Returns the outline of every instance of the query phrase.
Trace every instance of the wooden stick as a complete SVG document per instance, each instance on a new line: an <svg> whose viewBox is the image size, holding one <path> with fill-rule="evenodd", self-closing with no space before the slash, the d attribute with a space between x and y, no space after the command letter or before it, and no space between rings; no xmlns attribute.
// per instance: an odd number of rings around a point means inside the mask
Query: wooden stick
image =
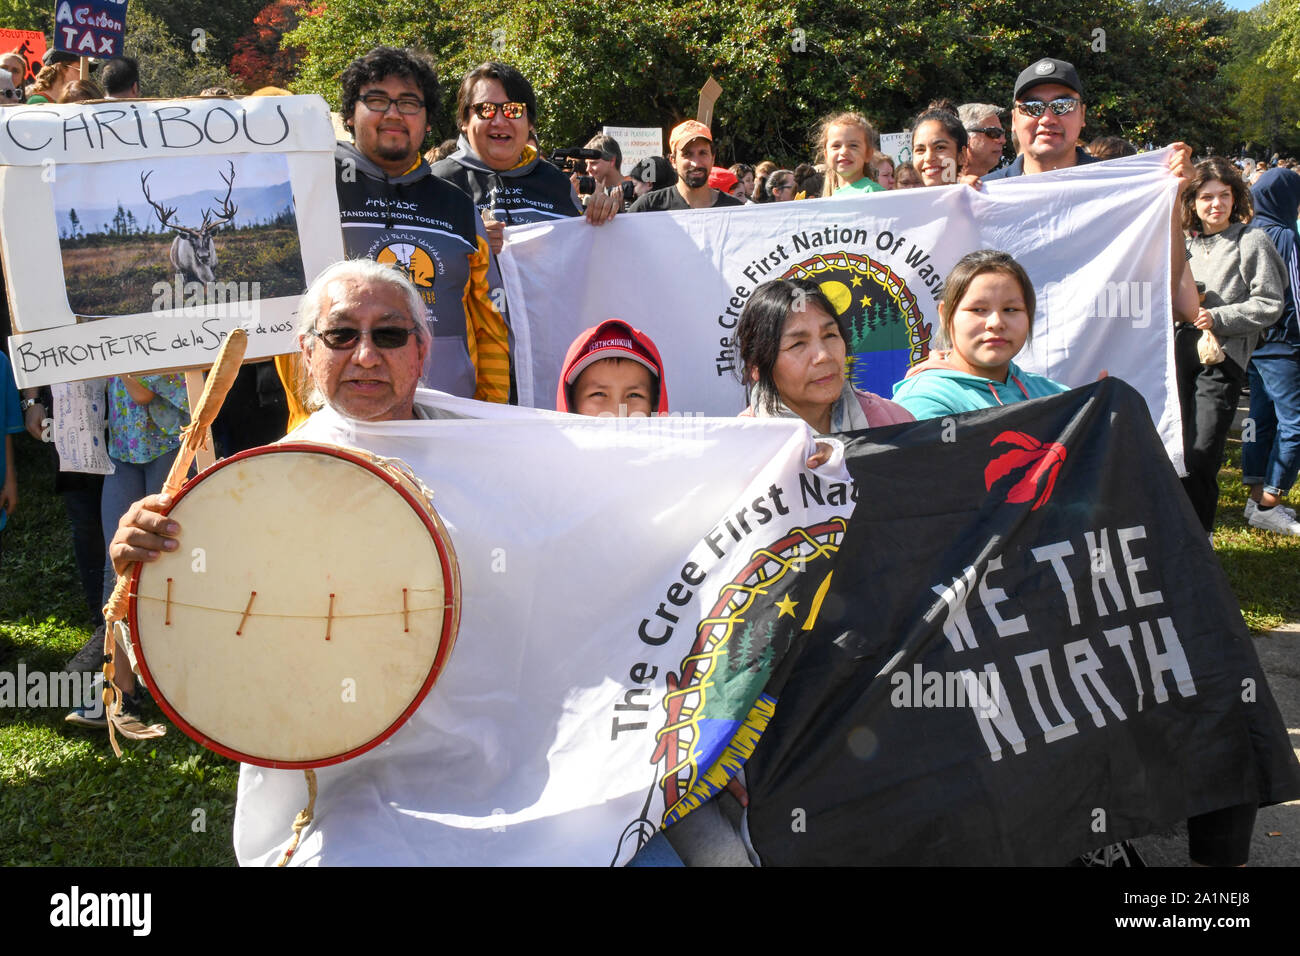
<svg viewBox="0 0 1300 956"><path fill-rule="evenodd" d="M239 625L235 636L242 636L242 630L247 620L257 592L252 591Z"/></svg>
<svg viewBox="0 0 1300 956"><path fill-rule="evenodd" d="M189 370L184 373L187 396L191 408L195 407L200 400L205 383L202 371L198 370ZM202 437L202 446L198 449L195 457L197 461L199 470L203 470L215 463L215 451L210 428L206 428Z"/></svg>
<svg viewBox="0 0 1300 956"><path fill-rule="evenodd" d="M247 332L237 327L230 333L222 344L201 395L196 403L191 402L191 423L182 430L182 443L161 492L174 498L181 488L204 433L212 423L239 370L247 345ZM113 592L104 609L105 620L111 633L111 623L122 619L126 614L130 573L129 567L118 578Z"/></svg>

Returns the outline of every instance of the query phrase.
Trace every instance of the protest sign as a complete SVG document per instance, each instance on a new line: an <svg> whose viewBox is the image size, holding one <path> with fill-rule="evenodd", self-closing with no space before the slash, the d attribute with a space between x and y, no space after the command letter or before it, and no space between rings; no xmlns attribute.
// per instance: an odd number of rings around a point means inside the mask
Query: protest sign
<svg viewBox="0 0 1300 956"><path fill-rule="evenodd" d="M511 227L500 262L511 315L520 402L548 407L554 393L564 354L575 335L607 318L618 317L645 331L659 345L673 389L673 410L732 416L748 404L733 357L732 337L745 303L760 284L776 278L817 281L847 326L854 385L887 398L909 368L928 357L935 339L945 274L963 255L980 248L1004 249L1023 263L1037 291L1038 306L1031 338L1016 364L1071 386L1087 384L1104 369L1132 384L1144 397L1173 462L1182 464L1182 435L1174 375L1169 273L1170 216L1178 185L1166 168L1168 150L1087 166L986 184L978 191L964 185L884 192L857 197L622 216L596 231L580 221Z"/></svg>
<svg viewBox="0 0 1300 956"><path fill-rule="evenodd" d="M126 24L128 0L60 0L56 7L54 30L54 46L57 51L88 57L112 58L121 56Z"/></svg>
<svg viewBox="0 0 1300 956"><path fill-rule="evenodd" d="M0 29L0 53L16 52L26 60L28 66L27 75L21 80L24 84L31 81L42 66L42 59L46 51L46 41L43 33L36 31L8 29Z"/></svg>
<svg viewBox="0 0 1300 956"><path fill-rule="evenodd" d="M18 383L23 387L133 372L208 365L227 332L238 324L249 332L249 359L294 351L293 318L308 280L343 255L333 164L334 135L324 101L316 96L52 105L0 112L0 232L15 330L10 350Z"/></svg>
<svg viewBox="0 0 1300 956"><path fill-rule="evenodd" d="M911 138L909 133L903 132L899 133L880 133L880 153L892 157L896 165L911 161Z"/></svg>
<svg viewBox="0 0 1300 956"><path fill-rule="evenodd" d="M646 128L638 127L606 126L601 129L603 134L611 137L618 142L622 153L621 173L626 176L640 159L664 155L663 136L663 129L652 127Z"/></svg>

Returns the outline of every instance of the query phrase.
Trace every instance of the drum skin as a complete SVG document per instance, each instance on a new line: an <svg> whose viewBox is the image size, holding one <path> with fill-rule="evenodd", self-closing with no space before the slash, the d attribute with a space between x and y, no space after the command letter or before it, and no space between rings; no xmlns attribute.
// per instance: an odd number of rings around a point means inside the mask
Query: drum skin
<svg viewBox="0 0 1300 956"><path fill-rule="evenodd" d="M355 450L300 442L259 447L220 461L184 485L167 513L181 525L180 547L136 568L132 583L128 617L140 669L160 708L188 735L207 748L240 761L271 768L315 768L341 762L373 748L398 729L428 695L452 648L459 623L460 580L450 538L420 485L383 460Z"/></svg>

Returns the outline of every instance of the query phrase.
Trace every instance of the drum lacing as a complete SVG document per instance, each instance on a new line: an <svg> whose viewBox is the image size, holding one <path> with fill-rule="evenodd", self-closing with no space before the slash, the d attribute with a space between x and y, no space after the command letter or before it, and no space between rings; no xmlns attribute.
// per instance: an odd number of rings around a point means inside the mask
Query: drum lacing
<svg viewBox="0 0 1300 956"><path fill-rule="evenodd" d="M410 467L403 459L379 456L367 453L371 458L400 473L415 485L419 490L421 495L431 507L433 506L434 492L416 476Z"/></svg>
<svg viewBox="0 0 1300 956"><path fill-rule="evenodd" d="M317 778L313 769L305 769L304 773L306 777L309 797L308 804L296 817L292 827L294 836L291 843L275 866L284 867L288 862L298 846L302 831L312 822L314 815L314 806L317 795Z"/></svg>

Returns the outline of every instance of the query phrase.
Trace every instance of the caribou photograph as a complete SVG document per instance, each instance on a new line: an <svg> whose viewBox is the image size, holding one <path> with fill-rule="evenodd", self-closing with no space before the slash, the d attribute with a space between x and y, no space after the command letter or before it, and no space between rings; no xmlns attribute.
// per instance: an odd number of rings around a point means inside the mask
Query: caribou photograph
<svg viewBox="0 0 1300 956"><path fill-rule="evenodd" d="M53 190L57 228L69 308L81 318L98 318L297 295L306 288L300 242L287 160L277 154L239 154L222 156L191 156L94 165L60 164Z"/></svg>

